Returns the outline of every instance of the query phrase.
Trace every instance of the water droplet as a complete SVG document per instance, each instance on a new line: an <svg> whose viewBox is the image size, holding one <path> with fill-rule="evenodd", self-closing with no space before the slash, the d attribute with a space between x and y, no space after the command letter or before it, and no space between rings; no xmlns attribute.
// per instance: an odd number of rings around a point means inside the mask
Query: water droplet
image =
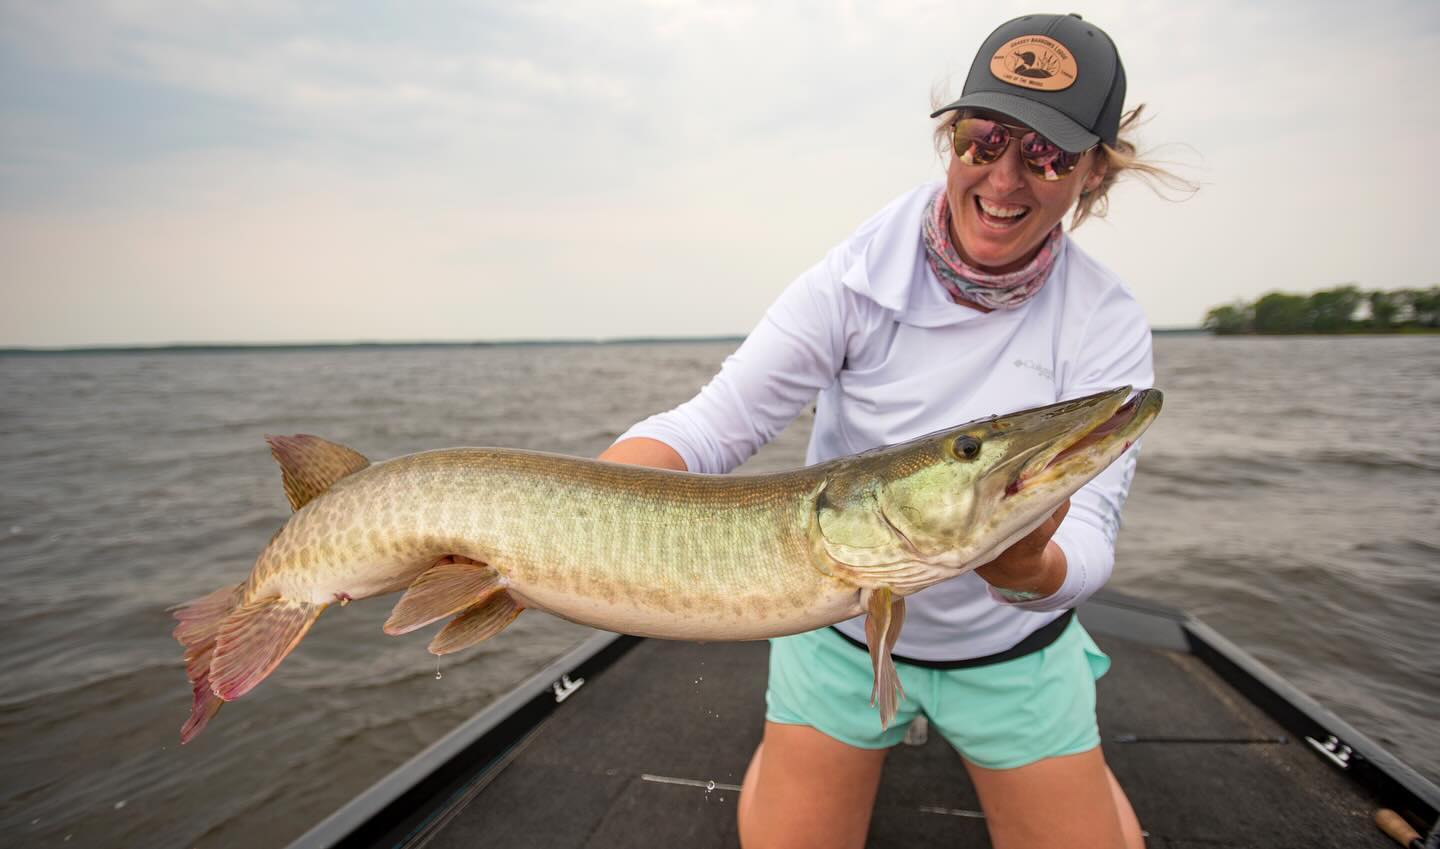
<svg viewBox="0 0 1440 849"><path fill-rule="evenodd" d="M437 661L437 665L435 673L435 679L439 680L443 678L443 675L441 671L440 665Z"/></svg>
<svg viewBox="0 0 1440 849"><path fill-rule="evenodd" d="M41 819L37 818L32 820L30 824L33 826L34 825L38 825Z"/></svg>
<svg viewBox="0 0 1440 849"><path fill-rule="evenodd" d="M23 532L23 528L18 525L12 525L9 530L11 535L18 535Z"/></svg>
<svg viewBox="0 0 1440 849"><path fill-rule="evenodd" d="M125 807L126 803L126 800L121 800L116 802L113 806L115 810L119 810Z"/></svg>
<svg viewBox="0 0 1440 849"><path fill-rule="evenodd" d="M707 782L706 788L707 792L713 791L716 787L716 783L713 779Z"/></svg>

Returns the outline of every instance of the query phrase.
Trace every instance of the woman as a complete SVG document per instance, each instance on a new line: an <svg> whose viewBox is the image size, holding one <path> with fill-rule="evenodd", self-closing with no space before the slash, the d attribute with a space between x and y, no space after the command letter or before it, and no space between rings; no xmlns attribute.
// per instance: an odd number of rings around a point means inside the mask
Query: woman
<svg viewBox="0 0 1440 849"><path fill-rule="evenodd" d="M1134 146L1119 136L1139 111L1121 116L1126 78L1110 37L1077 16L1032 15L1005 23L980 47L960 99L933 113L952 151L943 186L922 186L891 203L785 290L756 329L692 401L634 426L601 459L707 473L728 473L816 399L816 419L807 459L812 463L899 441L990 414L1046 404L1128 384L1140 388L1152 383L1150 332L1143 312L1122 284L1063 235L1060 220L1073 211L1074 224L1104 210L1106 192L1122 170L1159 171L1134 159ZM825 630L772 640L765 732L745 776L739 811L740 836L746 848L863 846L885 754L920 713L959 750L979 794L994 847L1140 847L1143 843L1135 813L1105 764L1096 727L1094 681L1110 663L1069 612L1109 578L1120 509L1135 466L1133 450L1072 497L1046 523L983 568L911 596L895 656L905 694L896 723L882 732L869 702L872 677L861 617Z"/></svg>

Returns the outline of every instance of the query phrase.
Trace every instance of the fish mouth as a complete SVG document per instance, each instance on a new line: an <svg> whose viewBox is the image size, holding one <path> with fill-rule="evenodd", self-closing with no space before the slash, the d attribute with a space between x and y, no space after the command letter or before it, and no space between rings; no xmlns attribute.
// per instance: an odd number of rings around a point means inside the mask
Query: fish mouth
<svg viewBox="0 0 1440 849"><path fill-rule="evenodd" d="M1131 395L1128 387L1077 400L1077 409L1056 416L1056 425L1064 429L1032 453L1019 467L1004 492L1006 499L1040 482L1082 475L1087 480L1105 468L1113 459L1129 449L1159 413L1164 396L1158 389L1145 389Z"/></svg>

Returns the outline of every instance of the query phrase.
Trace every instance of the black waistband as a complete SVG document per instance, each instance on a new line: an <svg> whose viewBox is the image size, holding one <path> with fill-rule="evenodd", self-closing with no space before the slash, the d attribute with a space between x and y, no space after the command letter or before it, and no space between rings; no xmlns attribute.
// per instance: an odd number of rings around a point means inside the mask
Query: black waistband
<svg viewBox="0 0 1440 849"><path fill-rule="evenodd" d="M1070 609L1051 622L1031 633L1014 646L1001 652L981 657L943 661L908 658L897 654L891 654L895 661L922 667L938 669L953 669L977 667L1015 659L1047 647L1058 639L1074 616L1074 610ZM868 651L867 645L832 627L835 632L852 645Z"/></svg>

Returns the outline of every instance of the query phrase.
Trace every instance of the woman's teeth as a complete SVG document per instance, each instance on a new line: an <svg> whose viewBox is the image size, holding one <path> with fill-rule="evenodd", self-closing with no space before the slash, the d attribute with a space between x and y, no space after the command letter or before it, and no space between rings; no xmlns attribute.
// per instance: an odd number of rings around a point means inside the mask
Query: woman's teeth
<svg viewBox="0 0 1440 849"><path fill-rule="evenodd" d="M984 215L994 218L1007 220L1020 218L1028 212L1028 206L1014 206L998 205L977 197L977 203L979 208Z"/></svg>

